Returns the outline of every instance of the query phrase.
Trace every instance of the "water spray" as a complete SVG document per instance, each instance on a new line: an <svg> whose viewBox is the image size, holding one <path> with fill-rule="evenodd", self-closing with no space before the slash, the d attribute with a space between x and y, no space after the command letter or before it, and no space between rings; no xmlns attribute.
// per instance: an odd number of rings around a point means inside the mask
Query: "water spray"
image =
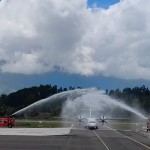
<svg viewBox="0 0 150 150"><path fill-rule="evenodd" d="M52 104L57 103L63 102L61 115L64 116L78 116L82 114L83 116L84 114L86 118L90 114L85 113L84 111L84 113L80 110L92 108L100 109L99 110L96 115L98 116L101 114L99 113L104 114L107 112L107 114L111 115L111 110L115 110L117 107L123 110L125 110L129 112L134 114L142 119L147 119L144 115L137 110L128 106L127 105L112 98L105 94L105 92L94 88L89 88L91 89L78 89L64 92L57 94L56 94L45 99L43 99L28 106L18 111L11 115L17 115L26 114L29 112L36 111L40 112L44 110L45 113L45 109L48 113Z"/></svg>

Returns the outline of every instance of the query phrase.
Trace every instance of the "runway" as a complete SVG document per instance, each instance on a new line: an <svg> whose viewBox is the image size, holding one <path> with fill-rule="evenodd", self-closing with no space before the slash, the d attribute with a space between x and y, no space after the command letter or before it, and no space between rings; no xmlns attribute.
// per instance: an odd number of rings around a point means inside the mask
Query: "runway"
<svg viewBox="0 0 150 150"><path fill-rule="evenodd" d="M12 135L0 135L0 150L150 150L150 139L148 139L132 131L118 131L112 130L108 128L104 128L97 130L90 130L82 128L76 129L78 128L74 128L73 130L72 128L70 133L66 135L46 136L38 136Z"/></svg>

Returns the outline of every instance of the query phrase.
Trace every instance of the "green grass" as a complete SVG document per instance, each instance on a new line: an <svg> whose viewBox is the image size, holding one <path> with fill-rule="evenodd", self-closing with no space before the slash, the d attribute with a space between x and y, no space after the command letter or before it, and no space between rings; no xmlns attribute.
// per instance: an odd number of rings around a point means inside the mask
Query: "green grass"
<svg viewBox="0 0 150 150"><path fill-rule="evenodd" d="M110 124L109 126L114 129L125 130L140 130L143 128L141 127L146 125L144 124L130 123L112 123L114 124Z"/></svg>
<svg viewBox="0 0 150 150"><path fill-rule="evenodd" d="M55 128L64 127L68 127L71 125L68 123L64 123L61 121L41 121L27 120L16 120L16 127L20 127L31 128Z"/></svg>
<svg viewBox="0 0 150 150"><path fill-rule="evenodd" d="M60 120L40 120L42 121L38 120L16 120L16 127L25 128L57 128L66 127L70 127L72 123L70 122L64 122ZM109 126L114 129L123 130L141 130L143 126L147 125L144 123L139 123L125 122L121 121L123 122L114 122L108 123L108 127Z"/></svg>

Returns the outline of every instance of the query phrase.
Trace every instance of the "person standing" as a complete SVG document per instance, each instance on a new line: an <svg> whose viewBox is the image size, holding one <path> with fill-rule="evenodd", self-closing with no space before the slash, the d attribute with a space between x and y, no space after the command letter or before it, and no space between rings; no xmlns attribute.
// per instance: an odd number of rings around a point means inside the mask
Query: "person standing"
<svg viewBox="0 0 150 150"><path fill-rule="evenodd" d="M147 132L150 131L150 119L148 119L147 126Z"/></svg>

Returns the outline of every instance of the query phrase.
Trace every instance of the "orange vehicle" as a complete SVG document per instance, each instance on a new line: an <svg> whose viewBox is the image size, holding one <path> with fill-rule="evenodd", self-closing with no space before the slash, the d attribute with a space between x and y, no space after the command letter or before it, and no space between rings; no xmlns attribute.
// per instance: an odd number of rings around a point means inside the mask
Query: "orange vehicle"
<svg viewBox="0 0 150 150"><path fill-rule="evenodd" d="M0 117L0 127L6 127L13 128L11 127L15 126L15 119L10 117Z"/></svg>

